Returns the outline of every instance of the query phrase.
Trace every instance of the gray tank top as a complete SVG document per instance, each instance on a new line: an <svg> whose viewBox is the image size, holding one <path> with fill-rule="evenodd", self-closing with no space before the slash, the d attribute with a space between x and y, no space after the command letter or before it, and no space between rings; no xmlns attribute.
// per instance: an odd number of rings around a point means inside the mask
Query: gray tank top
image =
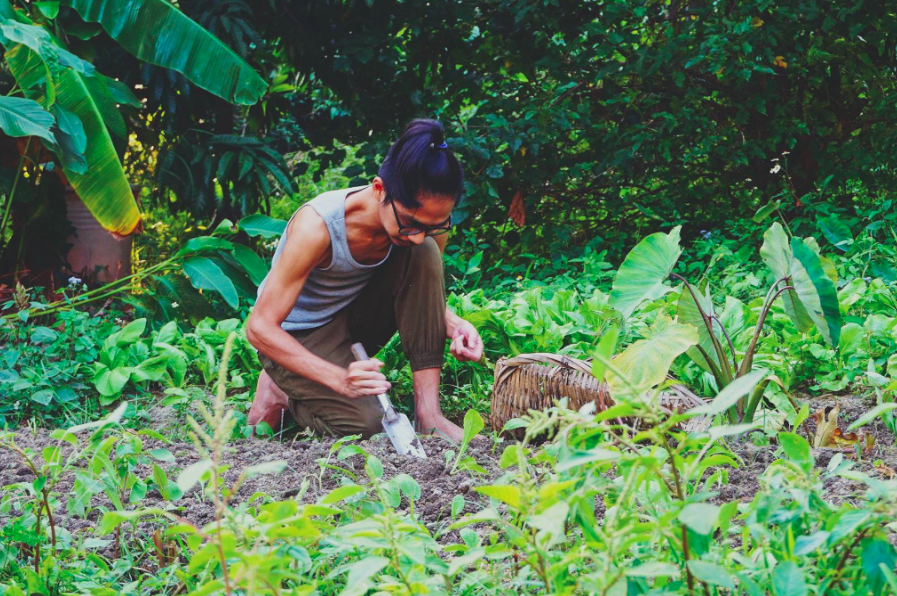
<svg viewBox="0 0 897 596"><path fill-rule="evenodd" d="M366 185L322 193L301 207L291 216L290 221L301 208L311 207L322 217L330 234L332 258L326 269L317 267L312 270L291 311L280 326L287 331L317 328L331 321L336 313L355 299L372 276L376 267L384 263L393 249L391 245L385 258L378 263L369 265L361 264L355 261L348 248L345 220L345 201L348 194L370 186ZM272 260L272 265L278 261L286 244L288 229L281 236ZM268 278L266 275L259 286L256 296L260 296Z"/></svg>

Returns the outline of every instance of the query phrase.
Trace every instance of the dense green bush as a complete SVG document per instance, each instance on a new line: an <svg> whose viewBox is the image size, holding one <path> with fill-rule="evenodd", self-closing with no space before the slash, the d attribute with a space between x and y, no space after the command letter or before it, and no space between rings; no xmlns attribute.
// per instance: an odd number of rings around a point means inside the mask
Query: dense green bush
<svg viewBox="0 0 897 596"><path fill-rule="evenodd" d="M624 244L631 240L614 230L641 235L660 221L684 223L689 233L748 214L778 195L787 209L820 202L848 206L860 181L873 200L894 188L891 152L894 118L888 99L893 90L895 23L890 4L862 1L835 8L815 0L694 4L648 0L635 2L581 2L558 9L556 3L494 1L440 4L397 2L361 4L346 13L340 3L280 4L274 20L260 12L263 29L278 36L293 64L325 81L329 94L304 93L328 108L300 122L312 144L327 147L333 138L362 148L363 165L348 174L368 180L399 127L414 115L441 117L450 131L449 145L463 154L469 177L469 196L480 221L504 223L514 194L521 191L529 215L521 239L565 233L580 244L599 235ZM340 163L345 151L334 149L331 165ZM289 34L298 25L306 35ZM306 23L328 23L323 27L306 27Z"/></svg>

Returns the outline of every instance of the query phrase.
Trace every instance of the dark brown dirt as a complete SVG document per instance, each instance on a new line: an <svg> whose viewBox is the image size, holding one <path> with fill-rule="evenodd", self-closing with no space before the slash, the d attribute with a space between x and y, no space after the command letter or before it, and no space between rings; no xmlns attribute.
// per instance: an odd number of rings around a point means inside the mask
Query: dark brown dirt
<svg viewBox="0 0 897 596"><path fill-rule="evenodd" d="M281 460L287 463L284 471L277 475L260 475L245 481L231 499L232 506L244 502L258 493L279 500L298 497L304 481L308 481L308 488L301 497L302 502L315 502L355 474L358 484L368 483L363 455L353 455L341 461L337 460L338 447L332 451L334 439L277 441L262 439L246 439L229 443L222 462L227 468L224 474L225 485L231 487L246 467ZM477 436L466 451L488 472L484 475L463 471L450 474L451 464L446 464L446 453L459 449L442 438L425 436L421 440L428 455L426 460L397 455L384 434L370 441L358 442L368 454L376 456L382 463L385 481L401 473L411 475L421 486L421 496L414 506L418 519L436 533L451 523L452 499L459 494L465 497L465 512L477 511L486 499L469 489L475 486L491 482L501 475L497 462L500 451L493 453L491 441ZM197 486L172 504L154 490L150 490L138 506L147 507L174 505L172 512L200 527L214 518L211 501L202 497ZM85 519L67 515L64 496L71 492L74 482L73 472L63 476L53 491L61 497L54 513L58 524L73 533L88 531L101 517L100 510L89 511ZM34 477L18 453L0 447L0 500L11 484L34 481ZM177 458L174 463L157 462L173 481L180 470L201 459L192 445L187 443L169 444L143 437L144 450L166 448ZM17 431L14 442L22 449L30 449L37 453L37 462L43 462L39 454L45 446L59 444L45 431ZM137 467L134 474L141 478L152 477L151 465ZM94 505L110 509L110 501L101 493L94 497ZM401 509L409 505L403 498Z"/></svg>
<svg viewBox="0 0 897 596"><path fill-rule="evenodd" d="M857 433L868 433L874 437L874 444L871 450L858 458L854 449L820 448L812 450L817 468L825 470L835 455L841 453L844 458L855 462L854 469L881 479L889 479L893 471L897 471L897 448L894 436L880 420L857 429ZM748 439L730 442L730 448L743 459L743 466L729 471L727 484L719 488L719 502L735 500L750 501L760 488L760 477L776 457L776 445L756 445ZM811 434L815 434L816 427L811 414L820 409L839 407L839 427L844 430L853 422L875 406L874 400L851 396L831 396L802 400L809 405L811 416L807 423ZM834 476L824 479L824 485L829 499L836 504L859 497L866 489L864 484ZM802 427L797 432L803 436L805 431Z"/></svg>
<svg viewBox="0 0 897 596"><path fill-rule="evenodd" d="M303 502L315 502L355 474L361 484L366 482L363 457L357 454L338 462L332 439L318 440L296 439L282 442L266 439L247 439L229 443L223 462L228 468L224 475L229 487L247 466L281 460L287 462L284 472L276 476L260 475L245 482L230 501L235 506L261 493L277 500L298 497L304 480L309 482L308 490L300 497ZM436 534L451 524L450 508L453 498L460 493L466 498L465 512L477 511L486 502L471 487L498 482L503 473L497 462L503 448L482 437L475 439L468 452L486 471L486 475L476 475L463 471L450 475L445 452L458 449L441 438L422 438L429 459L425 460L398 456L386 438L382 436L376 440L357 443L382 461L385 480L404 472L416 479L421 488L421 496L415 505L416 516ZM744 464L729 471L728 483L718 488L720 501L750 500L760 488L759 478L775 458L776 445L756 445L748 439L729 444ZM875 477L887 478L890 470L897 470L897 449L894 438L880 421L860 429L876 436L873 449L856 462L856 468ZM140 506L174 506L173 512L199 526L213 520L212 504L195 489L173 503L166 502L157 491L150 490ZM99 509L90 510L84 519L66 515L65 496L71 492L74 480L73 473L67 473L53 489L59 496L55 513L58 525L77 535L89 533L102 515ZM7 485L32 482L34 478L17 453L0 447L0 502L12 489ZM875 405L869 400L845 396L808 401L812 410L840 405L843 429ZM178 471L200 459L192 445L184 442L169 444L144 438L144 449L166 448L176 457L176 462L160 464L172 479L176 479ZM864 490L860 484L832 476L824 482L834 502L849 500ZM15 444L39 453L47 445L57 444L46 431L16 431ZM816 449L814 453L818 469L825 469L838 449ZM94 497L94 506L109 508L110 504L104 495ZM142 466L135 472L142 478L151 477L151 466ZM346 471L324 467L325 462ZM843 457L855 459L855 455L845 452ZM5 514L0 514L0 523L4 523Z"/></svg>

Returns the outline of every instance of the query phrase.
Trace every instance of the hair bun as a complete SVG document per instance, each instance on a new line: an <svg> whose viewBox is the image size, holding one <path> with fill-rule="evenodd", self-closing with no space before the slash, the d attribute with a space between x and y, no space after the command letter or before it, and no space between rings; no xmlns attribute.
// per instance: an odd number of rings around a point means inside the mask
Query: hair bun
<svg viewBox="0 0 897 596"><path fill-rule="evenodd" d="M460 164L445 141L446 135L442 126L437 120L427 119L415 119L408 123L400 136L391 146L378 172L384 183L387 190L386 202L397 201L408 209L420 208L419 196L451 197L457 203L464 191L464 175Z"/></svg>

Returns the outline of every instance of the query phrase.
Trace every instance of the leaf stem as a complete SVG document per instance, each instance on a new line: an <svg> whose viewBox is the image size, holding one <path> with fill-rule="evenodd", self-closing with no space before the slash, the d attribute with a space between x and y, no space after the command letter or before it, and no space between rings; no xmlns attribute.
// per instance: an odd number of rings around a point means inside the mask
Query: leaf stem
<svg viewBox="0 0 897 596"><path fill-rule="evenodd" d="M715 321L718 325L726 339L730 350L732 355L733 366L733 370L738 370L739 366L737 359L737 354L733 343L726 329L721 321L714 313L710 315L712 321Z"/></svg>
<svg viewBox="0 0 897 596"><path fill-rule="evenodd" d="M721 379L726 385L733 380L733 373L720 343L714 334L713 325L710 315L705 313L693 288L689 282L679 274L671 273L670 277L678 280L682 282L691 296L708 332L719 362L721 372L724 373Z"/></svg>
<svg viewBox="0 0 897 596"><path fill-rule="evenodd" d="M676 467L675 457L667 439L665 430L662 429L659 433L662 445L667 452L670 466L672 470L673 474L677 498L680 502L684 502L684 492L682 487L682 483L677 466ZM681 534L683 554L686 577L689 593L694 593L694 579L688 566L689 558L689 549L686 524L681 524Z"/></svg>
<svg viewBox="0 0 897 596"><path fill-rule="evenodd" d="M846 546L834 572L834 577L832 580L832 584L838 582L843 569L850 554L866 534L869 529L864 529L857 534L857 535L850 545Z"/></svg>
<svg viewBox="0 0 897 596"><path fill-rule="evenodd" d="M754 335L742 361L742 363L737 375L738 377L742 376L751 370L754 352L756 348L765 320L772 305L777 298L786 291L794 290L794 286L786 286L774 294L772 299L765 303L758 320Z"/></svg>
<svg viewBox="0 0 897 596"><path fill-rule="evenodd" d="M103 299L122 291L129 287L125 282L135 279L142 279L162 269L172 267L178 257L172 257L142 271L114 281L93 290L84 293L70 299L68 298L51 303L44 308L34 312L34 317L42 316L69 309ZM0 316L0 320L12 319L18 316L17 312Z"/></svg>

